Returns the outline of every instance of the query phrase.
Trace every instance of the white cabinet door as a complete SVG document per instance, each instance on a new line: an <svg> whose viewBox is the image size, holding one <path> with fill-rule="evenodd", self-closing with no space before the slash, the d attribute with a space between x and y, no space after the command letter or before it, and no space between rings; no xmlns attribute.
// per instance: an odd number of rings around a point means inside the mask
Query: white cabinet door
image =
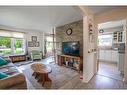
<svg viewBox="0 0 127 95"><path fill-rule="evenodd" d="M99 50L99 59L102 59L103 60L105 55L103 54L105 54L104 50Z"/></svg>
<svg viewBox="0 0 127 95"><path fill-rule="evenodd" d="M107 61L111 61L112 60L111 55L112 57L112 53L111 50L100 50L100 55L99 59L102 60Z"/></svg>
<svg viewBox="0 0 127 95"><path fill-rule="evenodd" d="M110 50L100 50L100 51L99 55L100 53L99 58L101 60L113 62L118 62L119 57L118 56L118 51Z"/></svg>
<svg viewBox="0 0 127 95"><path fill-rule="evenodd" d="M119 63L118 67L119 71L121 71L122 74L124 71L124 61L125 63L124 59L125 61L124 57L125 59L125 54L119 54Z"/></svg>
<svg viewBox="0 0 127 95"><path fill-rule="evenodd" d="M110 50L106 50L105 57L106 60L108 61L112 61L112 51Z"/></svg>
<svg viewBox="0 0 127 95"><path fill-rule="evenodd" d="M117 62L117 64L119 60L118 51L114 50L112 50L112 62Z"/></svg>

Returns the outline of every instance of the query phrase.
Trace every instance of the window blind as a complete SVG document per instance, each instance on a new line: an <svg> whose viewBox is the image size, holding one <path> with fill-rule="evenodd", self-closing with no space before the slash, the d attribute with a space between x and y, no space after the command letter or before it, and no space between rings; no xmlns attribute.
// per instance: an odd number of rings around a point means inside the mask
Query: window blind
<svg viewBox="0 0 127 95"><path fill-rule="evenodd" d="M7 31L3 30L0 30L0 36L9 37L20 38L24 38L24 33L16 32Z"/></svg>

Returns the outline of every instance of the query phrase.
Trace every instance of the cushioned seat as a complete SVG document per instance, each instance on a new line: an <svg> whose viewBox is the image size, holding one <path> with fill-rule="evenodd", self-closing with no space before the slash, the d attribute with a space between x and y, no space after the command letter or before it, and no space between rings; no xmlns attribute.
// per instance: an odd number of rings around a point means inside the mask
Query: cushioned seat
<svg viewBox="0 0 127 95"><path fill-rule="evenodd" d="M21 71L19 70L18 69L14 64L8 61L9 63L5 65L0 66L0 73L2 73L8 76L4 76L6 77L0 79L0 89L26 89L27 88L26 81L25 77Z"/></svg>
<svg viewBox="0 0 127 95"><path fill-rule="evenodd" d="M4 73L1 73L0 71L0 79L4 79L4 78L8 77L8 75Z"/></svg>
<svg viewBox="0 0 127 95"><path fill-rule="evenodd" d="M13 75L7 78L1 79L0 80L0 89L27 89L25 77L23 74L19 73L20 74Z"/></svg>
<svg viewBox="0 0 127 95"><path fill-rule="evenodd" d="M32 51L31 52L31 57L32 61L38 59L40 59L41 61L42 57L42 53L40 51L34 50Z"/></svg>
<svg viewBox="0 0 127 95"><path fill-rule="evenodd" d="M14 67L16 66L12 63L8 63L8 64L0 66L0 70L2 68L12 67Z"/></svg>

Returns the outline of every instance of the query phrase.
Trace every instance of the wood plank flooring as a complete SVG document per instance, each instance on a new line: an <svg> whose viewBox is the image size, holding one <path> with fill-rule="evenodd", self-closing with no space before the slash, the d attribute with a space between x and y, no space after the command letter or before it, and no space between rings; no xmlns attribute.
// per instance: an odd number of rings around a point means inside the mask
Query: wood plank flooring
<svg viewBox="0 0 127 95"><path fill-rule="evenodd" d="M88 82L90 83L83 83L81 79L80 80L80 75L78 75L70 80L69 82L65 83L66 84L59 88L60 89L127 89L127 84L120 80L115 79L110 77L98 74L97 74ZM28 89L35 89L31 83L27 80L26 79L27 83ZM48 58L41 61L42 62L46 62L44 63L49 64L51 60L52 59ZM28 65L29 65L31 64L27 64L27 65L24 65L17 68L24 70L23 69L27 68Z"/></svg>
<svg viewBox="0 0 127 95"><path fill-rule="evenodd" d="M118 71L118 68L116 63L100 62L99 63L99 67L98 74L101 75L109 77L115 79L119 80L123 80L123 75L120 74L120 71Z"/></svg>

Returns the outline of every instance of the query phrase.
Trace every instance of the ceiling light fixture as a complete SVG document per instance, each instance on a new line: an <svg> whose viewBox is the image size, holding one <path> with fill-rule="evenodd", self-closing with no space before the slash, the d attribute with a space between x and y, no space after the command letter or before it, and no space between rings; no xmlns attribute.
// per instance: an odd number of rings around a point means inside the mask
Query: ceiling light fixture
<svg viewBox="0 0 127 95"><path fill-rule="evenodd" d="M105 30L101 29L100 28L99 33L103 33L104 31Z"/></svg>

